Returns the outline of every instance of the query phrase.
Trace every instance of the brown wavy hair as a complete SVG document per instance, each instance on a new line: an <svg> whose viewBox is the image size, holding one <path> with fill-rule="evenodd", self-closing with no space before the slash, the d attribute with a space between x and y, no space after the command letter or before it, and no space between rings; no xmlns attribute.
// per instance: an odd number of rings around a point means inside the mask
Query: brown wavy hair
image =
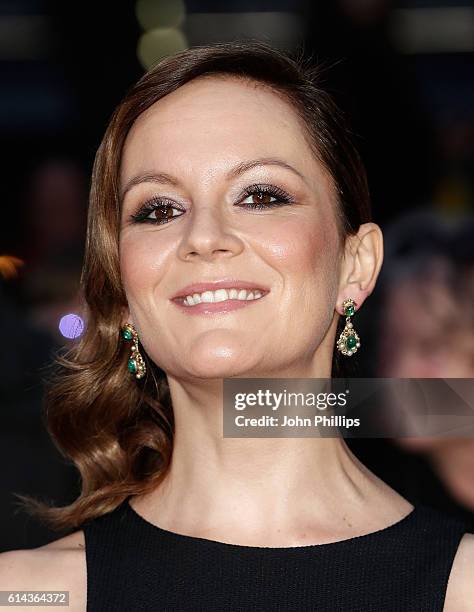
<svg viewBox="0 0 474 612"><path fill-rule="evenodd" d="M295 57L274 48L267 43L250 39L188 48L159 62L133 85L113 113L95 158L92 173L85 252L80 282L84 306L85 332L72 348L59 350L48 372L43 415L49 434L62 455L78 468L81 479L81 493L73 503L64 507L55 507L25 495L16 494L25 510L58 531L78 528L84 523L112 510L129 496L146 493L154 489L163 478L169 468L173 445L174 418L166 375L147 355L144 349L139 346L147 367L147 375L139 381L127 372L129 346L120 340L120 327L127 300L122 286L118 252L120 224L119 177L122 150L126 136L137 117L156 102L195 78L205 75L221 75L264 84L287 101L300 119L312 151L329 173L338 197L338 222L341 238L357 232L359 225L370 220L370 205L366 174L342 114L322 84L322 69L299 49ZM333 374L339 365L334 351Z"/></svg>

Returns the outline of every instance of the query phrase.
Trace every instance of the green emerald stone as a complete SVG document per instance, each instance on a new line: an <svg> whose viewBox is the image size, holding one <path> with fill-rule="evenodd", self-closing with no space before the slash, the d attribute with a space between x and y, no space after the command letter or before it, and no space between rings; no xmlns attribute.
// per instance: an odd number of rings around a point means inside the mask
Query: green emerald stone
<svg viewBox="0 0 474 612"><path fill-rule="evenodd" d="M127 365L129 372L134 373L136 373L137 369L137 365L135 361L136 360L130 359L128 361L128 365Z"/></svg>
<svg viewBox="0 0 474 612"><path fill-rule="evenodd" d="M354 306L352 304L348 304L345 308L345 312L344 310L346 316L353 316L355 312Z"/></svg>
<svg viewBox="0 0 474 612"><path fill-rule="evenodd" d="M126 341L132 340L133 336L132 332L127 328L124 328L122 331L122 336Z"/></svg>
<svg viewBox="0 0 474 612"><path fill-rule="evenodd" d="M346 341L346 345L347 349L351 350L355 348L357 343L357 340L355 336L353 335L349 335Z"/></svg>

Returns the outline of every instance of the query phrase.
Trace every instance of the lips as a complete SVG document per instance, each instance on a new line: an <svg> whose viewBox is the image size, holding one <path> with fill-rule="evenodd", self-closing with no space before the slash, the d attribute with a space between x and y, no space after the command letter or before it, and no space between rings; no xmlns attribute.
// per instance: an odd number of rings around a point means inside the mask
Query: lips
<svg viewBox="0 0 474 612"><path fill-rule="evenodd" d="M270 290L263 285L252 282L235 279L222 279L220 280L196 283L190 284L179 290L176 294L172 296L172 300L185 298L188 295L192 295L195 293L202 293L205 291L214 291L218 289L231 289L231 288L252 290L253 289L259 289L266 294Z"/></svg>

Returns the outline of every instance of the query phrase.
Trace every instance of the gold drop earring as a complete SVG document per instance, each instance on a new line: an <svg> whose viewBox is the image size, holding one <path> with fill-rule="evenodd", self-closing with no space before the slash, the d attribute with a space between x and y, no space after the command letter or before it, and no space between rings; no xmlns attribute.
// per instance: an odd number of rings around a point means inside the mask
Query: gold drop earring
<svg viewBox="0 0 474 612"><path fill-rule="evenodd" d="M346 317L346 324L339 337L337 344L338 351L347 356L351 356L357 351L360 346L360 339L351 322L351 316L353 316L356 310L357 305L351 297L343 301L343 310Z"/></svg>
<svg viewBox="0 0 474 612"><path fill-rule="evenodd" d="M138 335L134 327L130 322L122 326L121 335L124 340L128 342L132 341L131 351L127 366L129 372L135 375L137 379L141 379L146 374L146 366L142 356L139 351L138 344Z"/></svg>

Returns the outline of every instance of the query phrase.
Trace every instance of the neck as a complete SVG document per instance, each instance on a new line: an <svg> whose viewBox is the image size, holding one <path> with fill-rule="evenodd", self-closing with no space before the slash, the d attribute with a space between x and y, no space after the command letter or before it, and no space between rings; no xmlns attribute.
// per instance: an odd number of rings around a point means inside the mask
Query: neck
<svg viewBox="0 0 474 612"><path fill-rule="evenodd" d="M334 532L335 521L346 530L357 523L364 524L370 513L379 515L381 509L374 504L374 499L386 500L388 487L366 468L352 453L341 436L328 438L223 438L222 380L202 381L198 384L191 384L168 377L175 416L175 432L171 464L166 476L155 490L143 498L139 506L150 520L163 528L180 533L195 533L201 536L227 540L230 532L237 541L251 542L257 533L263 538L280 533L296 538L302 533L314 534L314 524L324 532Z"/></svg>

